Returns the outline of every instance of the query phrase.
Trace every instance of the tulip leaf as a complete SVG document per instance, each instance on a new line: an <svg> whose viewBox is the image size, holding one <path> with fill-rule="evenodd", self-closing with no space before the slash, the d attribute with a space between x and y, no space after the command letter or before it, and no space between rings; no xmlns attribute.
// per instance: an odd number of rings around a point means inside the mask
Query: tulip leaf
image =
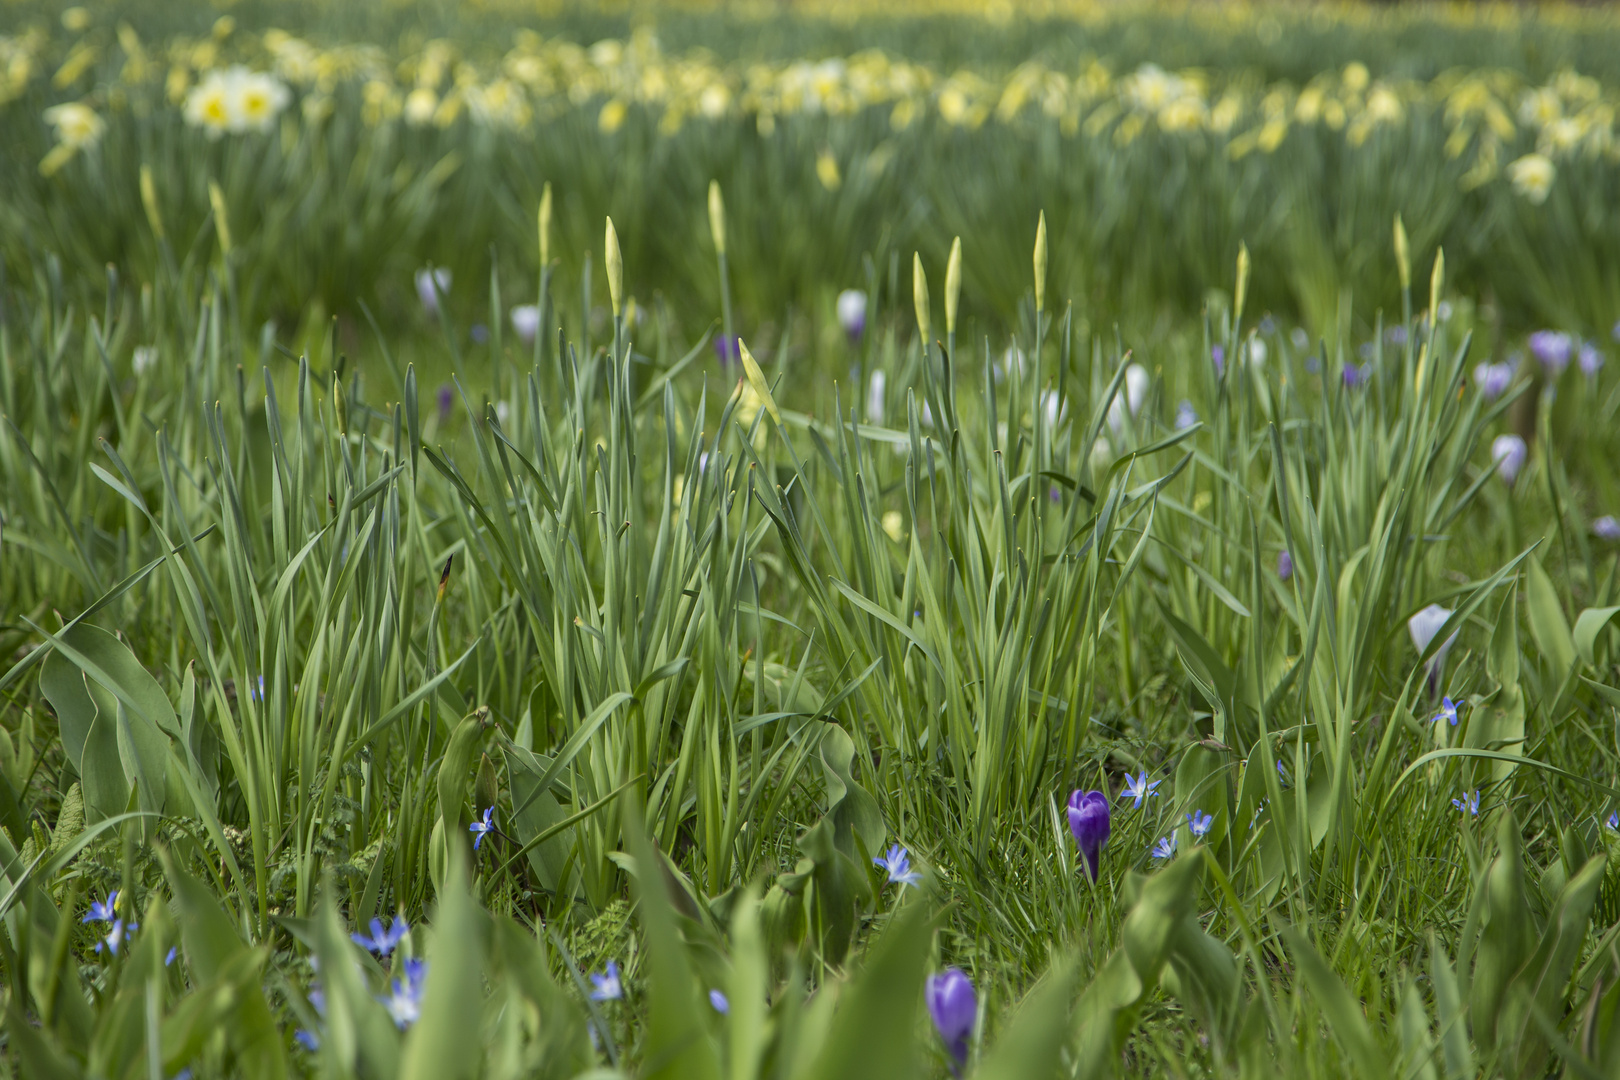
<svg viewBox="0 0 1620 1080"><path fill-rule="evenodd" d="M1590 608L1583 610L1577 619L1572 636L1573 645L1581 658L1589 665L1595 665L1595 647L1598 636L1620 610L1620 605L1601 608Z"/></svg>
<svg viewBox="0 0 1620 1080"><path fill-rule="evenodd" d="M1539 559L1532 558L1526 561L1526 593L1530 630L1538 649L1551 665L1555 683L1565 678L1576 661L1576 644L1558 600L1556 589Z"/></svg>

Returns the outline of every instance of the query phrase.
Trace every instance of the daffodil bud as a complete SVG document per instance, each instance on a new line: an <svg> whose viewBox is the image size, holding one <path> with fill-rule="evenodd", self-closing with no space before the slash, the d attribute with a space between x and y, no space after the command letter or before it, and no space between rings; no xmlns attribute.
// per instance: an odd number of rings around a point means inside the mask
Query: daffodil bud
<svg viewBox="0 0 1620 1080"><path fill-rule="evenodd" d="M143 164L139 171L139 184L141 197L147 218L155 236L160 241L164 239L164 229L158 206L154 183L150 167Z"/></svg>
<svg viewBox="0 0 1620 1080"><path fill-rule="evenodd" d="M543 270L549 263L549 244L553 204L551 185L549 181L544 184L538 211L538 236L540 265Z"/></svg>
<svg viewBox="0 0 1620 1080"><path fill-rule="evenodd" d="M1044 310L1047 261L1047 234L1044 211L1040 211L1033 255L1034 272L1035 302L1037 313Z"/></svg>
<svg viewBox="0 0 1620 1080"><path fill-rule="evenodd" d="M945 307L946 327L949 334L955 334L961 281L961 244L960 237L956 237L953 242L947 266L945 282Z"/></svg>
<svg viewBox="0 0 1620 1080"><path fill-rule="evenodd" d="M1394 247L1400 283L1403 291L1410 289L1410 257L1408 240L1401 216L1397 213L1394 220Z"/></svg>
<svg viewBox="0 0 1620 1080"><path fill-rule="evenodd" d="M711 234L717 253L723 257L726 253L726 241L724 207L721 190L717 180L711 180L708 190L708 211Z"/></svg>
<svg viewBox="0 0 1620 1080"><path fill-rule="evenodd" d="M920 254L914 252L913 281L914 306L919 333L926 348L930 335L930 306L926 276L920 258Z"/></svg>
<svg viewBox="0 0 1620 1080"><path fill-rule="evenodd" d="M620 316L622 308L623 274L622 256L614 227L610 217L606 219L605 236L605 256L604 260L609 286L612 310L615 317Z"/></svg>
<svg viewBox="0 0 1620 1080"><path fill-rule="evenodd" d="M1233 317L1234 325L1238 323L1241 319L1245 303L1250 269L1250 257L1245 243L1240 243L1240 249L1237 260L1237 274Z"/></svg>
<svg viewBox="0 0 1620 1080"><path fill-rule="evenodd" d="M782 422L781 416L762 371L746 345L739 339L738 343L740 356L747 380L754 391L762 401L768 413L779 426Z"/></svg>
<svg viewBox="0 0 1620 1080"><path fill-rule="evenodd" d="M212 207L214 222L222 253L228 257L232 247L225 202L222 190L215 181L210 180L208 185L210 202Z"/></svg>

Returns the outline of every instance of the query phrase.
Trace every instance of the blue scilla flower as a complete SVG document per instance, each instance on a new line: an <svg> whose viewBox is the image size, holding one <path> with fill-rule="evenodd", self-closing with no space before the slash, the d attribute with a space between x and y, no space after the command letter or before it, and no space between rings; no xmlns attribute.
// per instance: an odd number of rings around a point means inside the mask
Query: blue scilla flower
<svg viewBox="0 0 1620 1080"><path fill-rule="evenodd" d="M476 834L474 846L476 852L487 834L495 830L491 820L494 807L486 807L481 821L475 822L469 825L469 831Z"/></svg>
<svg viewBox="0 0 1620 1080"><path fill-rule="evenodd" d="M716 1011L722 1015L729 1015L729 1001L725 994L719 989L711 989L709 992L709 998L711 1005Z"/></svg>
<svg viewBox="0 0 1620 1080"><path fill-rule="evenodd" d="M1178 844L1176 835L1173 833L1168 836L1160 839L1151 851L1151 855L1154 859L1165 860L1174 857Z"/></svg>
<svg viewBox="0 0 1620 1080"><path fill-rule="evenodd" d="M427 969L427 962L418 960L408 960L405 965L405 978L392 980L390 996L379 998L400 1030L405 1030L419 1020L422 993L424 988Z"/></svg>
<svg viewBox="0 0 1620 1080"><path fill-rule="evenodd" d="M96 944L95 951L100 954L104 949L112 955L116 956L125 940L138 929L138 924L133 922L126 923L122 920L114 920L111 927L104 939Z"/></svg>
<svg viewBox="0 0 1620 1080"><path fill-rule="evenodd" d="M1437 722L1443 719L1447 720L1450 726L1457 726L1459 722L1459 716L1456 704L1448 695L1442 698L1441 707L1435 716L1431 718L1431 722Z"/></svg>
<svg viewBox="0 0 1620 1080"><path fill-rule="evenodd" d="M921 874L911 869L908 850L901 845L892 845L883 857L874 858L872 862L886 871L889 883L897 883L903 887L907 885L917 886L921 879Z"/></svg>
<svg viewBox="0 0 1620 1080"><path fill-rule="evenodd" d="M117 922L118 918L116 910L118 890L111 890L104 902L92 902L88 912L81 922L86 923L94 921Z"/></svg>
<svg viewBox="0 0 1620 1080"><path fill-rule="evenodd" d="M354 942L381 957L386 957L393 951L409 932L409 926L404 917L392 920L390 927L385 931L381 919L373 918L369 922L370 936L352 932L351 938Z"/></svg>
<svg viewBox="0 0 1620 1080"><path fill-rule="evenodd" d="M1207 834L1213 823L1213 816L1196 810L1187 815L1191 833L1194 838L1202 838Z"/></svg>
<svg viewBox="0 0 1620 1080"><path fill-rule="evenodd" d="M1120 797L1133 800L1133 808L1140 808L1144 799L1153 796L1162 781L1148 782L1148 775L1145 771L1138 776L1126 773L1126 785Z"/></svg>
<svg viewBox="0 0 1620 1080"><path fill-rule="evenodd" d="M1465 793L1461 799L1452 799L1452 804L1457 810L1471 816L1478 816L1480 796L1477 790L1471 793Z"/></svg>
<svg viewBox="0 0 1620 1080"><path fill-rule="evenodd" d="M589 995L592 1001L601 1002L623 999L623 992L619 967L615 961L609 961L603 974L591 974L590 979L594 987Z"/></svg>

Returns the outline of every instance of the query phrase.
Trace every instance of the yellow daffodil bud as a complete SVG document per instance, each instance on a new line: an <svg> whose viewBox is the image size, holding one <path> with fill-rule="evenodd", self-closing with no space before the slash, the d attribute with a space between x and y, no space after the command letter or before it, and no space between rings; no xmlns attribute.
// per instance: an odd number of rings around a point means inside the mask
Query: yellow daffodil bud
<svg viewBox="0 0 1620 1080"><path fill-rule="evenodd" d="M614 227L610 217L606 219L605 236L605 254L604 263L608 279L612 309L615 317L620 316L622 308L623 274L622 256Z"/></svg>
<svg viewBox="0 0 1620 1080"><path fill-rule="evenodd" d="M543 270L549 263L549 243L553 204L551 185L549 181L544 184L538 211L538 234L540 265Z"/></svg>
<svg viewBox="0 0 1620 1080"><path fill-rule="evenodd" d="M1410 257L1408 240L1401 216L1397 213L1394 220L1394 247L1400 283L1403 291L1410 289Z"/></svg>
<svg viewBox="0 0 1620 1080"><path fill-rule="evenodd" d="M914 305L918 329L925 347L930 337L930 304L926 276L920 258L920 254L914 252L913 282Z"/></svg>
<svg viewBox="0 0 1620 1080"><path fill-rule="evenodd" d="M139 186L142 203L150 225L156 238L161 242L164 238L164 229L158 206L153 178L149 166L143 164L139 171Z"/></svg>
<svg viewBox="0 0 1620 1080"><path fill-rule="evenodd" d="M955 334L961 281L961 242L959 236L954 238L947 266L945 282L945 307L946 327L949 334Z"/></svg>
<svg viewBox="0 0 1620 1080"><path fill-rule="evenodd" d="M222 190L215 181L210 180L208 185L210 202L213 210L214 222L222 253L228 257L232 247L225 202Z"/></svg>
<svg viewBox="0 0 1620 1080"><path fill-rule="evenodd" d="M1039 217L1033 259L1034 267L1035 301L1037 313L1044 310L1047 261L1047 233L1043 209Z"/></svg>
<svg viewBox="0 0 1620 1080"><path fill-rule="evenodd" d="M782 422L780 414L763 373L746 345L739 339L738 343L740 356L748 383L761 400L770 416L779 426Z"/></svg>
<svg viewBox="0 0 1620 1080"><path fill-rule="evenodd" d="M1245 303L1250 269L1250 257L1245 243L1240 243L1240 249L1237 260L1237 273L1233 317L1234 326L1241 320Z"/></svg>
<svg viewBox="0 0 1620 1080"><path fill-rule="evenodd" d="M721 190L717 180L711 180L708 190L708 211L711 234L717 253L723 257L726 253L726 240L724 207Z"/></svg>

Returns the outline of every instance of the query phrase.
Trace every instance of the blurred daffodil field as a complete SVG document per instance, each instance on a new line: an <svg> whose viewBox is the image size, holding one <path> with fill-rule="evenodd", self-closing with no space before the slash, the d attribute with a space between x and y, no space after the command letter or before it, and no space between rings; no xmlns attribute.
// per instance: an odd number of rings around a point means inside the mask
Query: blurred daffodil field
<svg viewBox="0 0 1620 1080"><path fill-rule="evenodd" d="M1620 749L1620 10L1612 6L1396 5L949 0L649 3L0 0L0 1078L870 1078L1610 1077L1620 1065Z"/></svg>

